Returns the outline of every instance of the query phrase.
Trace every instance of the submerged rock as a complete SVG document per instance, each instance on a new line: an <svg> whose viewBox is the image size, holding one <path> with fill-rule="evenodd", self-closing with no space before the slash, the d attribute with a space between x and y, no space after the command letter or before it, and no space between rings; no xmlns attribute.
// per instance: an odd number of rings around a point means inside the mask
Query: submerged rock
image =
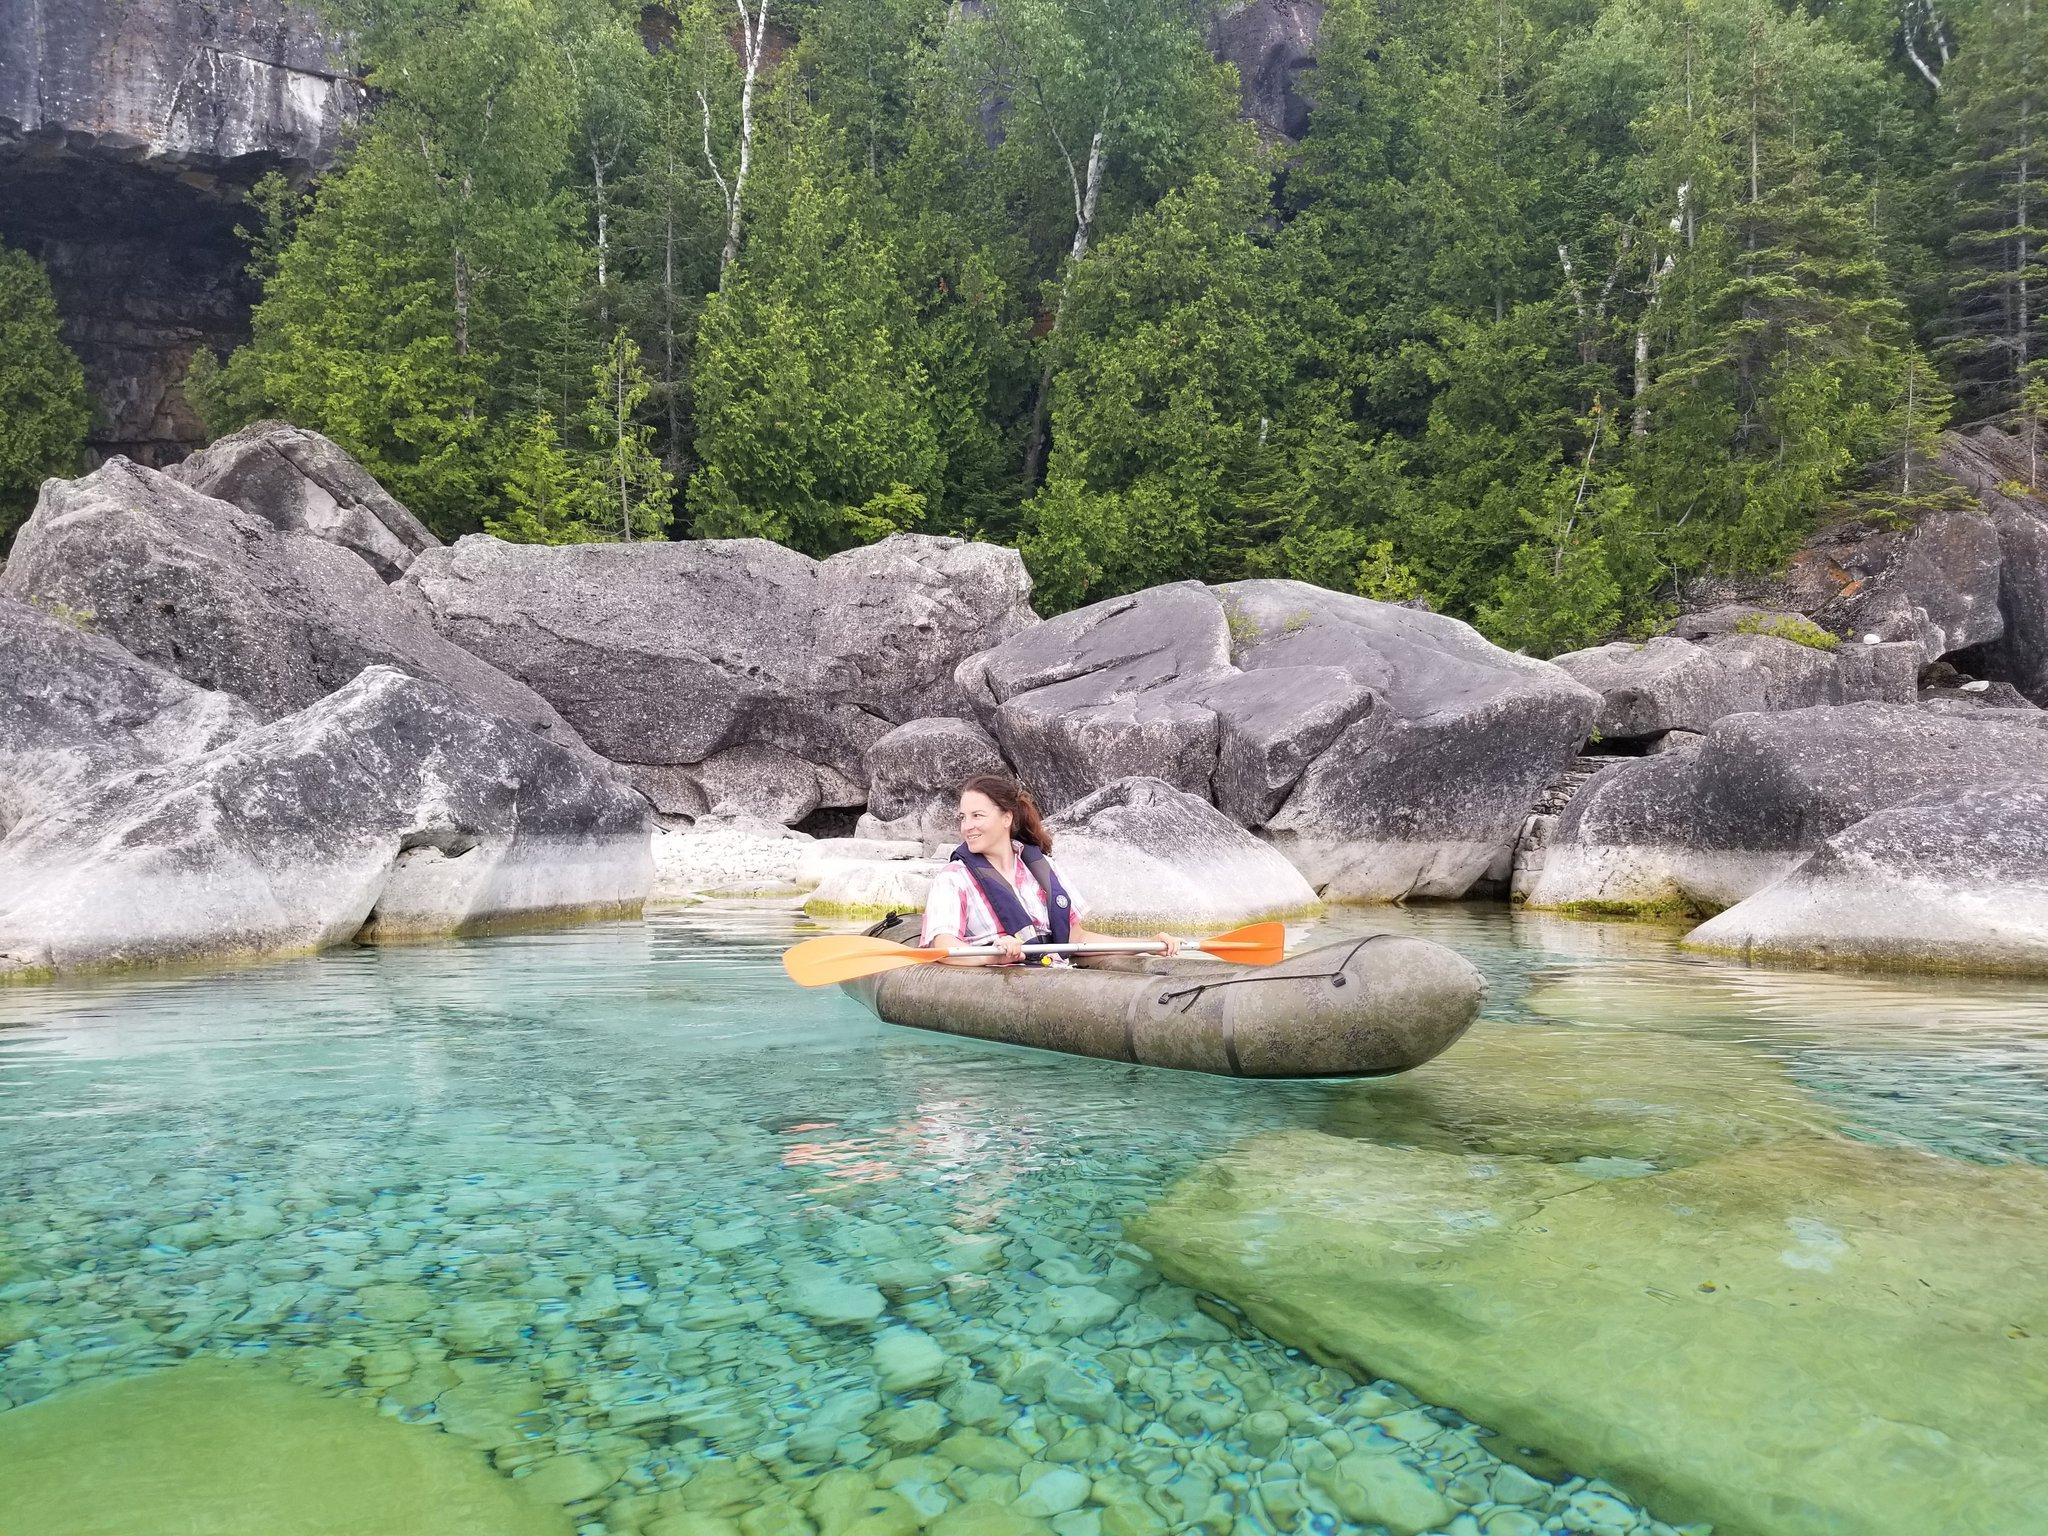
<svg viewBox="0 0 2048 1536"><path fill-rule="evenodd" d="M1717 909L1732 905L1790 872L1826 840L1872 813L1920 795L2019 778L2048 781L2048 734L1988 718L1953 718L1899 705L1861 704L1769 714L1730 716L1716 723L1698 750L1621 763L1598 774L1574 796L1559 820L1528 901L1536 907L1587 906L1612 910Z"/></svg>
<svg viewBox="0 0 2048 1536"><path fill-rule="evenodd" d="M364 559L321 536L281 530L266 518L197 492L177 479L116 458L79 480L46 482L35 513L17 535L0 590L75 614L135 655L205 688L235 694L270 720L313 705L373 665L389 666L444 685L474 706L572 746L579 743L554 710L525 686L440 636L419 603L385 584Z"/></svg>
<svg viewBox="0 0 2048 1536"><path fill-rule="evenodd" d="M1067 807L1049 820L1059 868L1088 907L1087 925L1102 931L1150 933L1165 928L1198 933L1269 919L1313 915L1322 905L1300 872L1274 848L1249 834L1211 805L1156 778L1121 779Z"/></svg>
<svg viewBox="0 0 2048 1536"><path fill-rule="evenodd" d="M467 705L447 689L383 667L373 669L306 711L253 729L202 755L115 775L18 824L0 848L0 965L35 969L316 950L367 932L380 938L472 931L505 922L638 913L651 877L644 803L589 759Z"/></svg>
<svg viewBox="0 0 2048 1536"><path fill-rule="evenodd" d="M1744 959L1904 969L1950 969L2048 976L2048 772L2030 782L1974 784L1915 797L1871 814L1827 840L1791 873L1697 928L1684 941L1688 948L1736 954Z"/></svg>
<svg viewBox="0 0 2048 1536"><path fill-rule="evenodd" d="M1048 808L1064 807L1121 778L1144 775L1217 805L1240 824L1263 831L1329 900L1382 900L1463 894L1512 846L1530 802L1587 737L1599 698L1548 664L1499 650L1458 620L1287 581L1250 581L1209 588L1189 581L1111 600L1045 622L961 666L961 685L1006 756Z"/></svg>
<svg viewBox="0 0 2048 1536"><path fill-rule="evenodd" d="M2030 1167L1983 1168L1809 1134L1787 1136L1648 1177L1594 1178L1570 1164L1392 1148L1303 1131L1262 1136L1180 1183L1132 1229L1172 1277L1240 1304L1262 1327L1321 1358L1364 1363L1524 1445L1611 1475L1667 1519L1711 1521L1717 1530L1785 1536L1888 1536L1928 1530L2030 1536L2048 1489L2048 1416L2010 1410L2048 1316L2048 1285L2031 1259L2035 1229L2048 1202L2048 1171Z"/></svg>
<svg viewBox="0 0 2048 1536"><path fill-rule="evenodd" d="M194 489L265 519L281 531L312 534L358 554L385 582L396 580L419 552L440 542L354 459L323 435L279 421L260 421L220 439L172 467L167 474Z"/></svg>
<svg viewBox="0 0 2048 1536"><path fill-rule="evenodd" d="M518 677L556 705L598 751L618 762L650 768L691 768L702 784L733 749L764 747L864 786L863 753L896 724L958 706L952 675L959 661L1031 622L1027 578L1016 552L954 539L903 534L822 562L759 539L543 547L514 545L476 534L416 558L400 586L424 601L444 635ZM786 775L774 775L757 797L743 773L721 790L743 811L782 817L790 810ZM822 804L846 803L821 790Z"/></svg>
<svg viewBox="0 0 2048 1536"><path fill-rule="evenodd" d="M349 1536L370 1531L415 1533L419 1536L568 1536L574 1522L446 1435L383 1417L366 1404L329 1396L254 1365L197 1359L137 1376L94 1382L0 1415L0 1501L9 1525L51 1536L143 1530L198 1536Z"/></svg>

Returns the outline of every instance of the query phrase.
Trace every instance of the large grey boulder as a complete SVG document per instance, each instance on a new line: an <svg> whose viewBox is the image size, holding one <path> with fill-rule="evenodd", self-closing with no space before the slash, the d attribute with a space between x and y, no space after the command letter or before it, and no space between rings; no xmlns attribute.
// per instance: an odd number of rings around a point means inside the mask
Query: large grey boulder
<svg viewBox="0 0 2048 1536"><path fill-rule="evenodd" d="M1699 732L1724 715L1763 708L1764 674L1738 653L1725 654L1667 635L1641 645L1619 642L1557 656L1553 663L1579 682L1601 694L1602 704L1596 727L1602 739L1650 738L1674 730Z"/></svg>
<svg viewBox="0 0 2048 1536"><path fill-rule="evenodd" d="M839 777L819 781L819 804L843 800L842 780L864 785L863 754L897 723L962 706L952 675L962 660L1031 623L1027 577L1015 552L951 539L903 535L820 562L760 539L539 548L476 535L417 556L397 590L420 597L445 636L524 681L561 711L600 753L636 768L698 768L692 777L657 776L682 805L686 783L706 784L718 771L702 767L734 749L764 746ZM782 819L800 799L784 774L762 780L759 799L740 808Z"/></svg>
<svg viewBox="0 0 2048 1536"><path fill-rule="evenodd" d="M804 820L821 808L850 808L866 803L863 787L830 767L813 764L781 748L755 741L721 750L700 763L687 765L633 765L627 770L631 781L663 816L696 819L722 806L761 816L787 827Z"/></svg>
<svg viewBox="0 0 2048 1536"><path fill-rule="evenodd" d="M958 677L967 697L1043 808L1061 807L1116 779L1134 775L1158 777L1183 789L1206 793L1217 750L1218 728L1214 711L1190 696L1198 686L1230 676L1230 639L1222 605L1209 588L1186 581L1091 605L1030 627L1005 643L962 664Z"/></svg>
<svg viewBox="0 0 2048 1536"><path fill-rule="evenodd" d="M1577 749L1592 727L1599 698L1547 663L1501 651L1458 620L1287 581L1252 581L1211 588L1187 581L1063 614L962 665L961 684L1005 755L1045 806L1061 808L1127 775L1151 776L1217 805L1242 825L1263 831L1330 900L1382 900L1463 894L1513 842L1530 801Z"/></svg>
<svg viewBox="0 0 2048 1536"><path fill-rule="evenodd" d="M860 823L862 836L937 843L954 837L957 829L957 799L961 784L975 775L1009 771L995 742L973 722L947 717L908 721L882 736L867 750L865 764L868 777L867 810Z"/></svg>
<svg viewBox="0 0 2048 1536"><path fill-rule="evenodd" d="M307 708L349 682L367 666L386 665L445 684L479 708L575 746L575 736L540 696L441 636L416 600L382 582L362 558L320 537L281 530L264 518L200 493L172 477L116 458L80 480L46 482L35 513L19 533L0 583L0 591L85 616L85 622L129 651L206 689L233 693L269 719Z"/></svg>
<svg viewBox="0 0 2048 1536"><path fill-rule="evenodd" d="M1047 822L1060 871L1088 907L1087 925L1100 930L1146 933L1166 929L1201 933L1268 919L1310 915L1322 908L1313 889L1287 859L1204 801L1156 778L1132 777L1110 784L1061 811Z"/></svg>
<svg viewBox="0 0 2048 1536"><path fill-rule="evenodd" d="M1873 813L1826 840L1794 871L1698 927L1684 941L1686 947L1762 960L1829 966L1982 971L2048 976L2048 776L1956 787L1921 795Z"/></svg>
<svg viewBox="0 0 2048 1536"><path fill-rule="evenodd" d="M1922 794L1947 792L2027 774L2048 774L2048 733L1999 723L1987 713L1971 719L1940 715L1914 707L1864 703L1778 713L1733 715L1716 723L1699 749L1617 764L1592 778L1563 812L1527 901L1534 907L1718 910L1743 900L1789 872L1825 841L1874 812Z"/></svg>
<svg viewBox="0 0 2048 1536"><path fill-rule="evenodd" d="M1514 841L1529 805L1583 744L1597 715L1598 697L1549 664L1501 650L1456 619L1286 581L1253 581L1219 588L1231 614L1236 666L1277 686L1299 682L1301 670L1322 668L1345 674L1370 700L1307 765L1262 828L1329 900L1380 900L1463 895ZM1308 729L1319 734L1332 723L1303 712ZM1224 730L1236 727L1246 716L1220 709Z"/></svg>
<svg viewBox="0 0 2048 1536"><path fill-rule="evenodd" d="M106 777L18 822L0 846L0 970L35 971L313 950L356 937L409 937L486 929L498 923L636 913L652 877L645 803L590 758L477 709L443 686L378 666L304 711L252 728L211 751Z"/></svg>
<svg viewBox="0 0 2048 1536"><path fill-rule="evenodd" d="M1999 605L2000 551L1998 531L1989 518L1976 512L1949 511L1926 515L1904 530L1879 532L1860 543L1850 570L1855 578L1819 616L1824 623L1860 634L1874 633L1884 640L1918 640L1929 659L1995 639L2004 627Z"/></svg>
<svg viewBox="0 0 2048 1536"><path fill-rule="evenodd" d="M281 531L313 534L358 554L385 582L396 580L419 552L440 542L348 454L323 435L276 421L261 421L220 439L167 471L186 485L265 519Z"/></svg>
<svg viewBox="0 0 2048 1536"><path fill-rule="evenodd" d="M1869 700L1912 703L1921 653L1918 642L1845 643L1826 650L1771 634L1730 632L1705 645L1668 635L1640 645L1620 642L1558 656L1554 663L1578 681L1603 695L1597 729L1604 740L1647 740L1673 730L1700 734L1724 715Z"/></svg>
<svg viewBox="0 0 2048 1536"><path fill-rule="evenodd" d="M0 805L0 838L17 822L101 777L208 751L259 722L253 710L230 695L199 689L173 674L139 660L65 610L51 611L0 595Z"/></svg>
<svg viewBox="0 0 2048 1536"><path fill-rule="evenodd" d="M2048 498L2025 489L2030 476L2039 475L2039 466L2022 441L1988 424L1965 434L1950 434L1945 441L1941 467L1974 493L1996 529L2000 553L1999 609L2004 623L2000 634L1957 657L1959 664L1976 675L2009 683L2037 704L2048 707Z"/></svg>

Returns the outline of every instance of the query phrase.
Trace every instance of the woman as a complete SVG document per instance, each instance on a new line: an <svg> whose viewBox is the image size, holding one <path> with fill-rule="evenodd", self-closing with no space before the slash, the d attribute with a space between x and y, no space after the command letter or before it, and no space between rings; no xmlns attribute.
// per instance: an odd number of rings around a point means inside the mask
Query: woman
<svg viewBox="0 0 2048 1536"><path fill-rule="evenodd" d="M1030 795L1013 778L980 774L968 780L960 792L958 818L962 842L945 868L935 877L926 905L920 947L956 950L994 946L997 955L952 955L940 963L958 966L1019 963L1026 942L1089 943L1107 939L1081 925L1082 905L1061 879L1050 858L1052 840ZM1178 954L1179 942L1162 932L1166 955ZM1046 964L1067 964L1065 957L1046 957Z"/></svg>

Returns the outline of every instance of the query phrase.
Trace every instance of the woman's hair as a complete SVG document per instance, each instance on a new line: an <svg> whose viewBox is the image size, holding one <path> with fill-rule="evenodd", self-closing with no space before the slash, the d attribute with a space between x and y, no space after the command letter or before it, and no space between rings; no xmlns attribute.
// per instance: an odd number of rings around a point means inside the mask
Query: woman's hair
<svg viewBox="0 0 2048 1536"><path fill-rule="evenodd" d="M1006 775L983 774L971 777L961 786L960 795L977 791L993 802L999 810L1009 813L1014 819L1013 829L1020 840L1035 846L1048 855L1052 852L1053 837L1045 827L1040 813L1028 791L1015 779Z"/></svg>

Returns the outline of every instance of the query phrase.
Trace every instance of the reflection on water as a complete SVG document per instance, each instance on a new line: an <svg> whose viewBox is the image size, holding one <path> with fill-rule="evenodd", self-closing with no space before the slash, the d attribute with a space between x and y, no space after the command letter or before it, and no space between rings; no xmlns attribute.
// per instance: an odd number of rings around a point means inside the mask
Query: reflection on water
<svg viewBox="0 0 2048 1536"><path fill-rule="evenodd" d="M1665 934L1458 908L1348 917L1339 926L1394 925L1457 945L1490 977L1486 1019L1447 1058L1408 1077L1371 1084L1245 1084L956 1041L878 1025L845 999L789 988L774 958L797 931L779 916L727 912L445 946L349 952L267 968L0 991L0 1142L0 1399L27 1423L62 1406L64 1389L212 1356L245 1361L474 1448L585 1530L707 1536L744 1514L747 1533L1052 1530L1070 1536L1166 1531L1448 1530L1463 1536L1662 1529L1591 1467L1553 1468L1391 1382L1330 1370L1260 1334L1230 1307L1165 1281L1124 1229L1175 1180L1252 1135L1313 1128L1394 1151L1530 1157L1588 1179L1632 1179L1800 1133L1834 1133L1981 1162L2048 1161L2048 1023L2039 989L1747 971L1678 955ZM65 1494L85 1521L96 1491L83 1473ZM7 1504L8 1412L0 1411L0 1508Z"/></svg>

